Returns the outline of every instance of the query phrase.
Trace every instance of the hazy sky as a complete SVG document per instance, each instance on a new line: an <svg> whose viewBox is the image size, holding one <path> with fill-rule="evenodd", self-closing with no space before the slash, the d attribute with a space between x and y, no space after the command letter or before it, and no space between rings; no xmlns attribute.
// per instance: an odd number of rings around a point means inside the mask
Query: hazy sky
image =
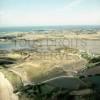
<svg viewBox="0 0 100 100"><path fill-rule="evenodd" d="M88 25L86 24L93 25L100 24L100 0L0 0L0 26L23 26L34 25L32 26L41 25Z"/></svg>

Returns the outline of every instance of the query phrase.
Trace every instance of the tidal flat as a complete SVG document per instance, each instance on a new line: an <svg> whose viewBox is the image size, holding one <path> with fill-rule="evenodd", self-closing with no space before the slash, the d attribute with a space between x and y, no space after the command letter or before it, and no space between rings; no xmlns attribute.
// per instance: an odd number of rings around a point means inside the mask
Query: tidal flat
<svg viewBox="0 0 100 100"><path fill-rule="evenodd" d="M88 62L88 60L83 57L82 58L82 53L86 53L90 56L97 55L99 55L100 45L99 47L100 41L100 32L98 32L95 34L74 34L76 33L66 34L65 32L62 34L55 32L51 34L51 32L47 34L41 33L36 34L25 32L27 33L18 33L14 34L12 33L9 37L11 38L5 38L9 35L8 34L3 37L0 38L0 71L10 83L11 83L14 90L19 89L21 86L32 83L38 83L55 77L64 76L73 76L77 75L78 72L86 67L86 65ZM23 99L19 97L19 100L23 100L25 99ZM27 99L25 100L30 100L31 99ZM11 100L13 99L8 99ZM11 37L12 35L12 39Z"/></svg>

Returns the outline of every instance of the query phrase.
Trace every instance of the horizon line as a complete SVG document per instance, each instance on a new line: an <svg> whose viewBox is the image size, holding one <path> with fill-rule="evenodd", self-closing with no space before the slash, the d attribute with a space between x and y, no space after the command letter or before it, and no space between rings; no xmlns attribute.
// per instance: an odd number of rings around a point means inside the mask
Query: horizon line
<svg viewBox="0 0 100 100"><path fill-rule="evenodd" d="M7 27L41 27L48 26L46 27L50 26L48 27L59 26L100 26L100 24L90 24L86 25L88 24L84 25L82 24L78 25L72 24L73 25L68 24L70 25L65 24L67 25L21 25L17 26L19 25L15 26L17 25L11 26L0 26L0 28Z"/></svg>

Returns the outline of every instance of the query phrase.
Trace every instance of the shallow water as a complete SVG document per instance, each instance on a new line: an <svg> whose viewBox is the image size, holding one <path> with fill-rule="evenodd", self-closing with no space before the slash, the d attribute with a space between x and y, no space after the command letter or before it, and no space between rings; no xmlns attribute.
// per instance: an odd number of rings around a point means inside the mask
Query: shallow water
<svg viewBox="0 0 100 100"><path fill-rule="evenodd" d="M13 50L14 49L15 50L27 48L31 48L30 47L27 43L26 45L23 41L16 42L18 43L11 41L3 41L5 42L0 42L0 50Z"/></svg>
<svg viewBox="0 0 100 100"><path fill-rule="evenodd" d="M44 39L46 40L41 40L34 42L36 41L30 41L32 40L28 41L21 40L19 41L8 41L0 42L0 50L9 50L16 49L14 50L23 49L34 49L38 48L37 49L45 51L46 50L49 48L51 50L55 49L56 48L68 47L72 48L76 48L89 52L93 54L100 54L100 40L79 40L81 39L77 40L75 39L71 39L59 40L61 39L55 40L48 40Z"/></svg>

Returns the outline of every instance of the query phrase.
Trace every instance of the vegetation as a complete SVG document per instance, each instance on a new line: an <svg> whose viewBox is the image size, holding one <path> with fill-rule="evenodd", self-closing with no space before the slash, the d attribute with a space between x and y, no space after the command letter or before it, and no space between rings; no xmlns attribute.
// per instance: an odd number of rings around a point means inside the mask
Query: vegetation
<svg viewBox="0 0 100 100"><path fill-rule="evenodd" d="M86 68L87 68L96 67L94 66L100 65L100 56L94 56L86 52L81 52L81 56L87 60L88 62L86 66Z"/></svg>
<svg viewBox="0 0 100 100"><path fill-rule="evenodd" d="M100 56L96 57L94 57L90 59L87 65L86 64L87 68L89 68L94 67L100 65Z"/></svg>
<svg viewBox="0 0 100 100"><path fill-rule="evenodd" d="M89 60L89 63L95 63L100 62L100 56L96 57L95 57Z"/></svg>
<svg viewBox="0 0 100 100"><path fill-rule="evenodd" d="M88 61L92 59L93 56L86 52L81 52L81 57L82 57L87 60L88 60Z"/></svg>
<svg viewBox="0 0 100 100"><path fill-rule="evenodd" d="M57 87L44 83L45 84L41 84L33 85L33 84L22 87L19 89L20 93L20 96L27 96L25 97L29 98L29 100L32 98L35 100L53 100L55 97L55 100L58 96L60 100L66 100L66 99L68 95L66 94L68 94L68 90L61 88Z"/></svg>

